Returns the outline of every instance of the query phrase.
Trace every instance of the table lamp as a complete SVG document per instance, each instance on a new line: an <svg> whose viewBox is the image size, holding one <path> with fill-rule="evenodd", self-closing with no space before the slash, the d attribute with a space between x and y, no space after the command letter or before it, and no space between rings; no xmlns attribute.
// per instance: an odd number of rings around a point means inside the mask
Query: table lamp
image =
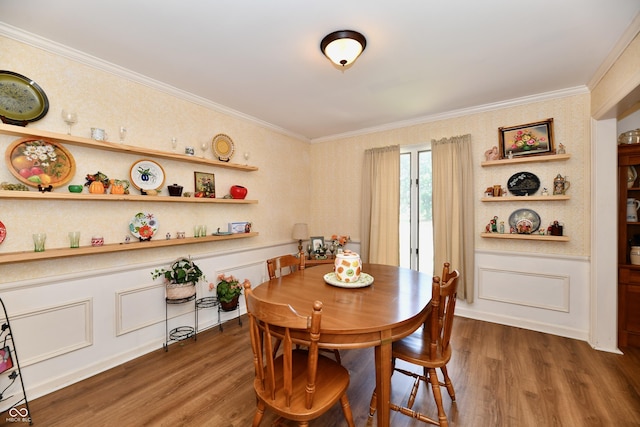
<svg viewBox="0 0 640 427"><path fill-rule="evenodd" d="M309 235L308 229L308 225L305 223L296 223L293 228L292 235L292 239L298 240L298 249L299 253L302 253L302 241L308 239Z"/></svg>

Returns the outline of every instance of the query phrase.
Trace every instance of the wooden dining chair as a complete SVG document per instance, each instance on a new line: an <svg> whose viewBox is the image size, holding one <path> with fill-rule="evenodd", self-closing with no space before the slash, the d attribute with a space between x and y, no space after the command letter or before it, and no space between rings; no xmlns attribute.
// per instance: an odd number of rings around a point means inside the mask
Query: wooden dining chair
<svg viewBox="0 0 640 427"><path fill-rule="evenodd" d="M287 254L282 256L275 257L267 260L267 270L268 268L269 279L274 279L298 270L303 270L305 267L305 258L303 254L297 255L299 256Z"/></svg>
<svg viewBox="0 0 640 427"><path fill-rule="evenodd" d="M390 403L390 409L424 422L445 427L449 425L443 406L440 387L445 386L453 403L456 399L454 388L447 371L446 366L450 359L452 352L450 340L453 324L457 293L457 285L460 275L457 270L450 272L450 263L444 263L442 278L434 276L432 284L431 312L423 326L412 334L392 344L393 371L415 378L406 407ZM412 410L421 380L427 385L431 385L438 413L438 419L430 418L425 414ZM422 374L417 373L396 367L397 359L422 367ZM377 398L375 390L370 403L369 419L372 420L377 403ZM436 369L440 368L444 380L439 380Z"/></svg>
<svg viewBox="0 0 640 427"><path fill-rule="evenodd" d="M290 305L269 302L259 299L253 294L250 284L245 284L245 293L255 373L254 386L257 399L257 407L253 422L254 427L259 426L267 408L276 413L282 418L297 421L299 426L307 426L309 420L316 419L340 401L345 418L349 426L355 426L347 392L350 380L349 371L337 362L318 353L322 312L322 302L316 301L313 305L311 315L305 316L298 314ZM274 340L281 340L281 351L276 355L273 350ZM303 350L295 348L298 341L309 347ZM292 329L296 332L296 340L292 336Z"/></svg>
<svg viewBox="0 0 640 427"><path fill-rule="evenodd" d="M272 258L267 260L267 267L270 280L293 272L299 270L305 270L305 258L303 253L300 253L299 256L291 255L289 254ZM339 350L324 349L320 349L321 352L332 352L337 362L341 364L341 358ZM278 343L276 343L275 350L276 352L278 348Z"/></svg>

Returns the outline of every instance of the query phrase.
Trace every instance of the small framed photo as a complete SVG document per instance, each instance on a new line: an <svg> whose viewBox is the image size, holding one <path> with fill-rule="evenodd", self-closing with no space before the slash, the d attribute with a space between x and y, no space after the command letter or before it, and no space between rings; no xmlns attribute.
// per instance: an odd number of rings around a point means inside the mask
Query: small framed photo
<svg viewBox="0 0 640 427"><path fill-rule="evenodd" d="M245 233L250 233L252 224L249 222L231 222L233 223L228 223L228 232L232 234Z"/></svg>
<svg viewBox="0 0 640 427"><path fill-rule="evenodd" d="M195 192L194 196L197 197L215 198L215 175L211 173L198 172L194 172Z"/></svg>
<svg viewBox="0 0 640 427"><path fill-rule="evenodd" d="M544 155L555 154L553 130L553 118L542 121L515 126L499 128L500 159L511 158L520 156L537 155Z"/></svg>
<svg viewBox="0 0 640 427"><path fill-rule="evenodd" d="M314 252L319 248L317 247L324 247L324 237L322 236L318 236L316 237L310 237L310 243Z"/></svg>

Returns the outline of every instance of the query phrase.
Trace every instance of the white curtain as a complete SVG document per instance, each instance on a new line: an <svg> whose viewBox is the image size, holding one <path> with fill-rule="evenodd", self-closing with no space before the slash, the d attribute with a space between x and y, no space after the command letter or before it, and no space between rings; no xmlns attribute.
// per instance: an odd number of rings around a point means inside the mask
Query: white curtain
<svg viewBox="0 0 640 427"><path fill-rule="evenodd" d="M435 272L439 270L445 262L451 262L451 268L459 270L461 275L458 288L458 296L469 303L473 303L474 295L474 225L473 166L471 142L471 135L465 135L449 138L444 138L438 141L432 140L433 182L432 196L433 210L434 252Z"/></svg>
<svg viewBox="0 0 640 427"><path fill-rule="evenodd" d="M365 151L363 170L361 227L361 257L364 262L392 265L399 265L399 207L400 147L396 146L369 149Z"/></svg>

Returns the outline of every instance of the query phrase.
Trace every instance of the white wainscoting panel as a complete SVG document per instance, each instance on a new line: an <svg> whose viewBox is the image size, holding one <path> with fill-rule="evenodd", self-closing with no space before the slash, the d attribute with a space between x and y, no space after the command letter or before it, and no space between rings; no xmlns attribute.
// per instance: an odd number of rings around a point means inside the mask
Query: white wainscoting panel
<svg viewBox="0 0 640 427"><path fill-rule="evenodd" d="M589 336L589 311L590 281L589 259L585 257L537 254L507 251L476 251L476 267L474 283L475 299L471 304L460 299L456 306L456 315L558 335L587 341Z"/></svg>
<svg viewBox="0 0 640 427"><path fill-rule="evenodd" d="M24 367L92 345L93 341L93 298L86 299L34 310L16 315L12 315L10 320L20 359L20 364ZM21 339L21 337L29 337L29 339Z"/></svg>
<svg viewBox="0 0 640 427"><path fill-rule="evenodd" d="M116 291L116 336L118 336L138 330L165 320L165 313L164 306L160 304L150 303L164 300L165 296L165 287L162 283L154 285L120 291Z"/></svg>
<svg viewBox="0 0 640 427"><path fill-rule="evenodd" d="M569 275L555 275L507 270L502 270L480 267L478 280L479 286L478 298L558 311L569 312Z"/></svg>

